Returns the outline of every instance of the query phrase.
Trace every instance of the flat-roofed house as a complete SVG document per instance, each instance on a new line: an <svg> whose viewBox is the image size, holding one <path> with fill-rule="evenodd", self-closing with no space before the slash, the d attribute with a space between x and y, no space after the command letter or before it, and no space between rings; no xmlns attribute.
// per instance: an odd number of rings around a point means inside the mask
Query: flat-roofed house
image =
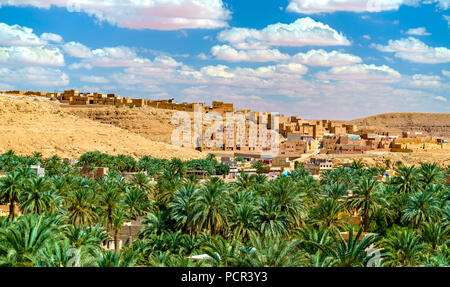
<svg viewBox="0 0 450 287"><path fill-rule="evenodd" d="M323 159L311 158L308 162L304 163L304 168L312 175L319 175L325 171L334 169L333 162L332 160L328 159Z"/></svg>

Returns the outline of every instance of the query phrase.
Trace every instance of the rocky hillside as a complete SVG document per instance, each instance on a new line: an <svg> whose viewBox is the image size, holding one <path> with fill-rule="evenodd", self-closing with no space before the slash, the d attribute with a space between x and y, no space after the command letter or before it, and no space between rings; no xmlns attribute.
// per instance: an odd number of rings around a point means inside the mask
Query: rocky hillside
<svg viewBox="0 0 450 287"><path fill-rule="evenodd" d="M396 133L407 132L422 132L431 136L439 136L450 137L450 113L443 114L413 113L391 113L387 114L383 114L361 119L351 121L350 123L358 125L359 128L364 128L384 130Z"/></svg>
<svg viewBox="0 0 450 287"><path fill-rule="evenodd" d="M124 154L140 157L146 155L161 158L169 158L178 157L184 159L201 158L203 154L187 148L179 148L159 141L160 138L156 137L152 140L140 134L110 124L106 124L83 117L77 116L61 108L59 103L44 101L37 101L37 99L0 96L0 154L11 149L20 154L30 154L35 151L41 152L45 156L57 155L64 158L77 158L83 153L96 150L113 155Z"/></svg>
<svg viewBox="0 0 450 287"><path fill-rule="evenodd" d="M171 144L171 135L176 126L170 124L174 111L157 109L147 107L140 109L132 109L123 107L119 108L108 106L77 106L61 105L62 109L67 112L78 117L89 119L98 122L118 127L140 135L151 140Z"/></svg>

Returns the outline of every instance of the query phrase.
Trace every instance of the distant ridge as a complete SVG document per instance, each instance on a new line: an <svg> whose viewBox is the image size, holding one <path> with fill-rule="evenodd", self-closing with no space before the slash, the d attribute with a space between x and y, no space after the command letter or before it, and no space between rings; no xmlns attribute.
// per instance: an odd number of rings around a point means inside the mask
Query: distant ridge
<svg viewBox="0 0 450 287"><path fill-rule="evenodd" d="M439 136L450 137L450 113L387 113L385 114L381 114L354 120L348 122L356 125L361 128L376 129L384 130L395 133L410 132L422 132L431 136Z"/></svg>

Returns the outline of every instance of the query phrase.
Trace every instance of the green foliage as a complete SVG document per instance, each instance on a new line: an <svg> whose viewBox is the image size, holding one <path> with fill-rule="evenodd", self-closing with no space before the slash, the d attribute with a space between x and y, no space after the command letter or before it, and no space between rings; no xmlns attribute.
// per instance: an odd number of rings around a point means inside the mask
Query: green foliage
<svg viewBox="0 0 450 287"><path fill-rule="evenodd" d="M333 236L334 245L330 248L330 247L324 249L326 254L328 254L337 259L337 267L366 267L375 254L369 255L366 251L371 245L375 243L376 239L375 235L368 235L362 238L362 229L359 230L355 238L354 235L353 228L349 228L349 238L347 242L340 233L331 235Z"/></svg>
<svg viewBox="0 0 450 287"><path fill-rule="evenodd" d="M10 151L0 156L0 168L7 175L0 179L0 204L9 206L9 216L0 217L0 266L20 266L63 267L67 266L98 267L162 266L183 267L217 266L224 267L363 267L374 263L375 257L369 250L380 252L382 266L449 266L450 258L449 243L450 189L445 183L445 170L434 164L423 164L417 167L397 166L397 176L380 183L374 179L394 165L388 161L383 167L369 168L356 161L348 168L342 167L325 172L317 182L300 164L288 175L269 180L264 174L250 175L243 173L232 183L213 177L206 181L186 176L186 170L205 170L211 175L228 174L229 167L218 162L213 154L204 159L183 162L179 159L166 160L147 157L136 159L123 155L115 156L94 152L84 154L77 165L73 167L57 157L45 158L39 153L21 158ZM110 242L118 240L126 222L134 220L144 224L135 240L114 251L104 249ZM80 175L80 167L109 167L109 175L95 179ZM46 177L38 178L28 167L39 162L46 170ZM263 162L254 165L261 174L268 169ZM137 172L135 176L123 179L120 172ZM352 216L357 217L355 222L349 220ZM349 239L342 233L348 231Z"/></svg>
<svg viewBox="0 0 450 287"><path fill-rule="evenodd" d="M420 258L426 250L426 244L420 241L420 236L414 231L410 229L400 229L395 232L393 231L381 242L380 246L387 251L387 255L385 259L383 264L386 266L395 267L411 267L416 266L420 263Z"/></svg>
<svg viewBox="0 0 450 287"><path fill-rule="evenodd" d="M261 161L256 161L256 162L252 164L252 168L256 169L256 171L258 174L262 174L266 172L268 168L267 164Z"/></svg>

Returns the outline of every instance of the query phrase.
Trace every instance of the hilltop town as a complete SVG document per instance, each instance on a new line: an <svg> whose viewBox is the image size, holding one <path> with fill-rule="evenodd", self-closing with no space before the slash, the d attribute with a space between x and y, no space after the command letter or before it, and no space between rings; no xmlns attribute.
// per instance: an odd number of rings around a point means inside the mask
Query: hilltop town
<svg viewBox="0 0 450 287"><path fill-rule="evenodd" d="M166 110L168 114L157 114L157 118L166 123L159 123L162 127L161 137L157 140L170 144L170 135L176 126L170 124L171 115L177 111L184 111L193 116L194 109L199 108L206 114L211 113L217 113L224 116L225 135L221 140L223 144L211 146L205 142L205 131L209 126L203 123L201 142L198 146L191 147L205 154L212 153L224 158L228 161L239 157L254 160L260 160L262 152L270 148L270 133L266 133L272 128L273 114L266 112L256 112L248 110L236 110L233 104L214 101L211 106L207 106L203 103L176 103L173 99L163 100L136 99L124 98L117 94L81 93L75 90L68 90L60 93L12 91L2 92L7 96L41 98L51 103L58 103L66 112L111 125L111 118L99 116L101 109L107 109L110 117L114 110L121 111L124 107L122 114L132 110L137 121L130 123L128 117L116 125L131 132L141 134L153 141L155 131L145 133L142 129L136 131L137 126L145 125L146 117L138 118L136 113L149 109L162 112ZM285 168L292 167L296 161L311 162L330 159L335 159L335 163L346 163L339 158L355 158L364 159L377 158L379 154L401 159L404 155L408 157L416 157L413 163L420 162L425 156L432 161L442 153L450 153L450 144L447 138L440 136L432 136L423 132L395 132L379 129L370 129L350 123L327 120L307 120L294 116L287 116L282 115L278 116L280 138L278 155L262 159L271 166ZM230 127L226 120L226 115L244 115L244 127L241 131L237 123ZM238 134L243 134L243 140L238 141ZM251 139L252 132L256 139ZM92 149L96 149L95 144Z"/></svg>

